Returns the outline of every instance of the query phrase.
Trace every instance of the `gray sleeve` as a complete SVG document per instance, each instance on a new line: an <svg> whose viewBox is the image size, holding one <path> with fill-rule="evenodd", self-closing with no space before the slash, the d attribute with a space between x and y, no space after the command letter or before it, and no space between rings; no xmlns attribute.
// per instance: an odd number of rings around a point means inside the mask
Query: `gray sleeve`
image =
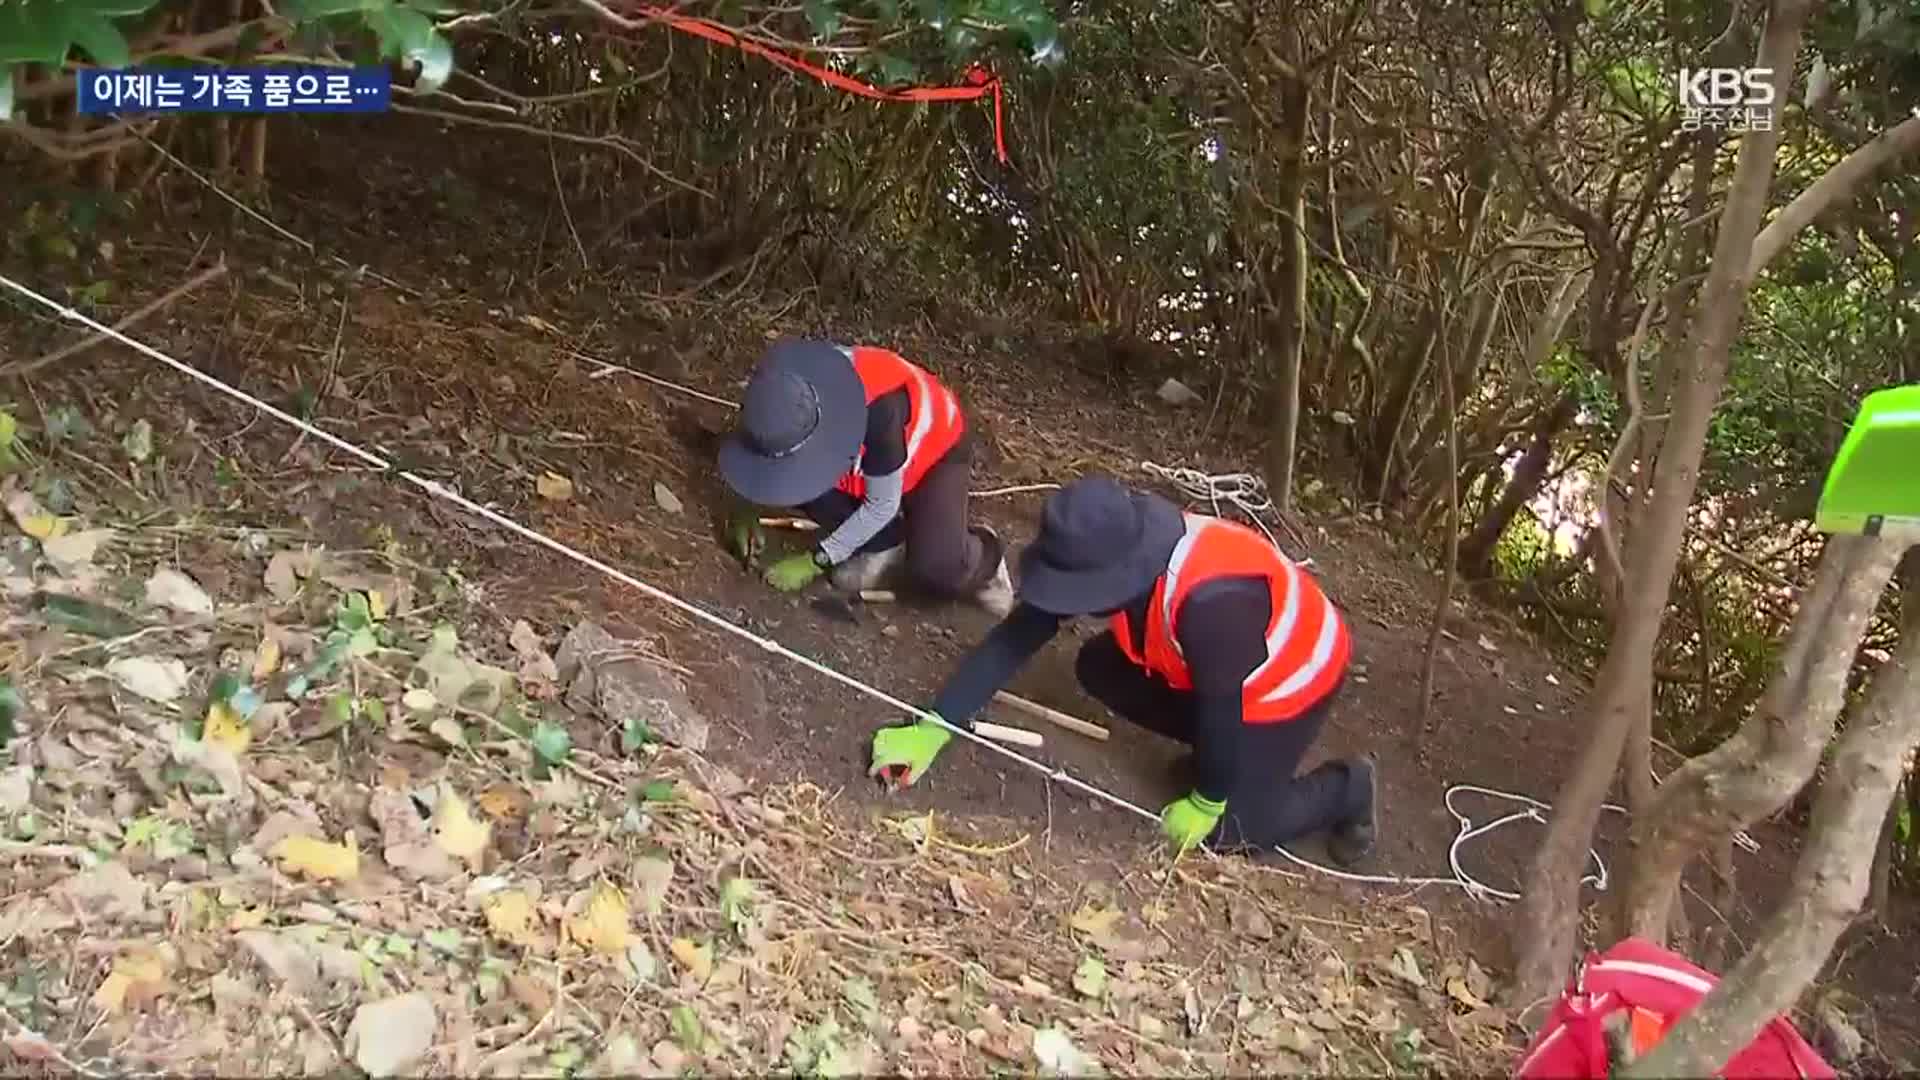
<svg viewBox="0 0 1920 1080"><path fill-rule="evenodd" d="M831 534L819 542L818 547L831 564L837 565L850 557L891 522L899 512L902 501L905 469L901 468L885 475L865 477L865 497L857 509Z"/></svg>

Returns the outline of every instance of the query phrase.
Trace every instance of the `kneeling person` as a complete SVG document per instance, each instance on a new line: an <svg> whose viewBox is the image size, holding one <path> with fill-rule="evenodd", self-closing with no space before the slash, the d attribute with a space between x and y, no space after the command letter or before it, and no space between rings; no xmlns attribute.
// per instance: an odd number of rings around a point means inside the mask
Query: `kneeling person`
<svg viewBox="0 0 1920 1080"><path fill-rule="evenodd" d="M1203 841L1217 850L1267 848L1326 830L1330 856L1350 866L1371 852L1375 835L1375 773L1370 759L1335 761L1295 776L1345 679L1352 646L1341 616L1313 579L1253 530L1218 518L1186 513L1159 496L1131 491L1107 476L1077 479L1047 500L1037 542L1021 555L1018 605L957 668L928 710L951 723L965 723L1074 616L1108 616L1111 627L1080 649L1077 676L1085 691L1131 722L1192 745L1196 777L1192 791L1163 810L1162 828L1179 851ZM875 734L871 773L911 785L952 735L930 719Z"/></svg>
<svg viewBox="0 0 1920 1080"><path fill-rule="evenodd" d="M824 535L810 552L787 556L770 566L765 580L782 591L798 591L825 572L837 589L856 590L884 587L904 568L916 583L939 596L971 599L1003 619L1014 604L1002 543L991 529L967 525L972 444L956 397L930 374L891 351L872 347L843 348L829 343L788 339L775 343L760 361L743 395L739 429L720 446L719 466L726 483L739 497L758 505L798 510L820 524ZM762 545L757 513L741 513L733 521L734 542L746 555Z"/></svg>

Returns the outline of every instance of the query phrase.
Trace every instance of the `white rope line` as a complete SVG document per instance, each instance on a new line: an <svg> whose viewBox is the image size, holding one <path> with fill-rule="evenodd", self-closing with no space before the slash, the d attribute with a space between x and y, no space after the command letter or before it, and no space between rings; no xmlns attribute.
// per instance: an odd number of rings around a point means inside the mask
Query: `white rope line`
<svg viewBox="0 0 1920 1080"><path fill-rule="evenodd" d="M1083 793L1157 824L1160 816L1128 800L1079 779L1067 772L1009 749L754 632L473 501L433 479L394 466L388 459L320 428L39 293L2 274L0 283L65 318L121 343L213 389L384 471L391 473L429 494L666 604L694 618L919 719L930 719L957 735ZM1295 864L1341 881L1420 888L1431 885L1459 887L1475 900L1510 902L1520 894L1495 888L1470 876L1460 863L1461 846L1516 820L1544 822L1551 805L1526 796L1473 785L1455 785L1447 789L1443 801L1459 827L1447 854L1452 877L1430 877L1359 874L1319 865L1277 845L1274 850ZM1523 804L1523 809L1479 826L1453 805L1458 793L1473 793ZM1596 849L1588 849L1597 870L1581 880L1605 892L1610 876ZM1602 809L1625 814L1623 808L1608 803Z"/></svg>
<svg viewBox="0 0 1920 1080"><path fill-rule="evenodd" d="M643 380L652 384L737 411L740 407L737 402L715 396L693 388L664 379L631 367L611 363L575 350L569 350L571 357L599 366L597 370L588 375L589 379L598 380L617 374L623 374Z"/></svg>
<svg viewBox="0 0 1920 1080"><path fill-rule="evenodd" d="M1509 903L1520 899L1519 893L1496 888L1474 878L1462 865L1460 851L1467 843L1517 821L1529 820L1545 826L1552 805L1524 795L1476 785L1456 784L1446 789L1443 798L1444 806L1457 823L1457 833L1447 849L1451 877L1431 877L1359 874L1321 865L1301 857L1283 847L1275 847L1277 852L1295 864L1336 879L1356 883L1418 888L1429 886L1459 887L1473 900L1482 902ZM1479 825L1455 806L1455 796L1463 793L1474 794L1523 805L1521 809ZM1609 869L1597 850L1590 846L1587 854L1595 869L1581 878L1581 885L1593 885L1598 893L1607 891L1610 881ZM1609 803L1602 806L1602 811L1627 814L1625 807Z"/></svg>
<svg viewBox="0 0 1920 1080"><path fill-rule="evenodd" d="M197 381L380 469L386 470L430 494L662 602L716 628L750 642L919 719L932 719L955 734L1099 799L1157 823L1159 816L1125 799L1077 779L1062 768L1057 769L1009 749L836 670L628 574L465 497L437 481L394 466L389 460L305 421L6 277L0 274L0 283L66 318L113 339Z"/></svg>

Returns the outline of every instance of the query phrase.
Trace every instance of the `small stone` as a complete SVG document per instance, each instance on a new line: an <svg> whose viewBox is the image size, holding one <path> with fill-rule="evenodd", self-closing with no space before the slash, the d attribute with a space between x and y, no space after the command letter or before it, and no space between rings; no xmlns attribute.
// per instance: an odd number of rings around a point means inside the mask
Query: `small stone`
<svg viewBox="0 0 1920 1080"><path fill-rule="evenodd" d="M409 993L361 1006L356 1012L346 1034L346 1047L360 1068L372 1077L393 1076L424 1058L431 1048L437 1031L438 1017L431 999L425 993Z"/></svg>
<svg viewBox="0 0 1920 1080"><path fill-rule="evenodd" d="M1199 403L1204 400L1200 395L1176 379L1169 378L1158 388L1157 395L1164 403L1177 407L1187 406Z"/></svg>

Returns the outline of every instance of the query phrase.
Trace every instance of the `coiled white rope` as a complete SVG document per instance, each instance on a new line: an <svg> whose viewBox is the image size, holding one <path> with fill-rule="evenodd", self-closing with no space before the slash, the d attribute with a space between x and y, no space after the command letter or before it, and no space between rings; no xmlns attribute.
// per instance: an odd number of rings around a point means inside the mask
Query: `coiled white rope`
<svg viewBox="0 0 1920 1080"><path fill-rule="evenodd" d="M1222 503L1238 509L1280 550L1299 566L1312 566L1312 559L1304 556L1297 558L1287 551L1264 521L1264 517L1275 510L1264 479L1257 474L1245 472L1208 474L1192 468L1171 467L1148 461L1140 464L1142 470L1164 481L1192 501L1209 503L1215 517L1225 517L1221 512Z"/></svg>

